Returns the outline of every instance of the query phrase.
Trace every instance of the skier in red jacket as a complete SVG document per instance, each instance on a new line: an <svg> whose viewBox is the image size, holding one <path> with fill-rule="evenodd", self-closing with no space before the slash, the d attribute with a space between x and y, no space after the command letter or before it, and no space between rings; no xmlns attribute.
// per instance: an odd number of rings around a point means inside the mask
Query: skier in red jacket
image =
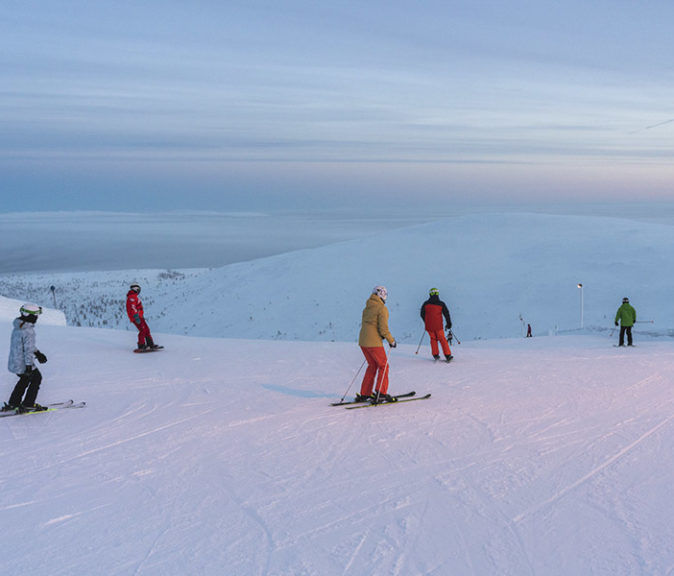
<svg viewBox="0 0 674 576"><path fill-rule="evenodd" d="M435 360L440 359L438 342L439 342L448 363L453 359L450 348L443 329L443 317L445 319L447 330L451 329L452 325L449 311L445 303L439 299L439 290L436 288L431 288L429 292L429 299L422 305L420 313L421 317L424 321L426 330L429 334L432 354Z"/></svg>
<svg viewBox="0 0 674 576"><path fill-rule="evenodd" d="M135 325L138 330L138 350L153 350L161 347L155 344L151 335L149 327L144 318L143 306L139 296L142 287L137 283L132 283L127 294L126 306L127 314L131 322Z"/></svg>

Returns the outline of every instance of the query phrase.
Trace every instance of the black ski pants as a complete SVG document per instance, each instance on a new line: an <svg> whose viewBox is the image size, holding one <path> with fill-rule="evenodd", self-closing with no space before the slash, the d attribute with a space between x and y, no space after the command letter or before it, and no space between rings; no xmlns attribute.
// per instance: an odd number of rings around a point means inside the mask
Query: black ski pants
<svg viewBox="0 0 674 576"><path fill-rule="evenodd" d="M632 334L632 326L621 326L620 330L619 341L619 346L623 346L624 342L625 332L627 335L628 344L630 347L633 343Z"/></svg>
<svg viewBox="0 0 674 576"><path fill-rule="evenodd" d="M8 403L13 406L18 406L22 404L25 406L33 406L36 400L42 379L42 375L36 367L29 372L19 375L19 379L11 395ZM25 392L25 398L23 398Z"/></svg>

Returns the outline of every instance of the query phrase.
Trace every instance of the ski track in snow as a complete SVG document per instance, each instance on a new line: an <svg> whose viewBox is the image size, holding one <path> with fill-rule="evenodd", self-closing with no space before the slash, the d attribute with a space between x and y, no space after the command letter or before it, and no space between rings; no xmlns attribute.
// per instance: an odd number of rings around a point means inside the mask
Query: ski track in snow
<svg viewBox="0 0 674 576"><path fill-rule="evenodd" d="M633 442L622 449L612 456L608 457L606 461L590 471L576 481L560 490L547 500L540 503L513 518L514 523L520 523L525 517L538 512L562 498L571 491L594 477L606 468L611 465L630 451L639 445L671 421L674 416L665 419L638 438Z"/></svg>
<svg viewBox="0 0 674 576"><path fill-rule="evenodd" d="M39 549L30 574L68 576L90 574L92 565L113 576L183 574L266 576L504 574L532 576L667 574L674 564L669 493L674 459L668 452L673 438L669 376L674 369L674 353L667 342L646 343L631 351L613 349L605 337L564 337L472 343L454 347L456 362L440 365L428 361L428 349L415 356L415 346L401 345L390 354L392 392L432 392L431 400L386 408L350 411L328 405L342 395L363 358L355 344L245 341L160 336L166 352L141 358L129 352L129 333L42 325L37 337L49 356L41 395L45 402L70 398L87 401L87 408L0 421L0 504L5 526L4 539L14 552L0 558L0 573L21 574L26 556ZM3 381L7 390L15 383L10 374Z"/></svg>

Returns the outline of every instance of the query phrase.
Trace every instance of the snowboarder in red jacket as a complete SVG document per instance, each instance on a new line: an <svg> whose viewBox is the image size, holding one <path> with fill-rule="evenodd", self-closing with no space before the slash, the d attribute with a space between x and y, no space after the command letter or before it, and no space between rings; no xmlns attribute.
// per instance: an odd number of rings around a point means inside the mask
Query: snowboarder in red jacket
<svg viewBox="0 0 674 576"><path fill-rule="evenodd" d="M155 349L159 347L153 341L149 327L144 318L143 306L139 296L142 287L137 283L132 283L127 294L126 306L127 314L131 322L135 325L138 330L138 350Z"/></svg>
<svg viewBox="0 0 674 576"><path fill-rule="evenodd" d="M446 323L447 330L450 330L452 326L451 318L447 306L443 301L439 299L439 291L436 287L429 290L429 299L422 305L420 313L421 317L424 321L426 330L429 334L432 354L435 360L440 359L438 342L441 346L447 362L453 359L450 348L443 329L443 316Z"/></svg>

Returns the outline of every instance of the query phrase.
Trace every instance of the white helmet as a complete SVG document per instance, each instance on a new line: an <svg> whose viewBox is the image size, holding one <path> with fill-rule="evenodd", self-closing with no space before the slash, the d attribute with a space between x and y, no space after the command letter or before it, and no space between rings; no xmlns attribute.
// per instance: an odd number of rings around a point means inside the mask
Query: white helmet
<svg viewBox="0 0 674 576"><path fill-rule="evenodd" d="M141 289L140 285L137 283L135 282L130 285L130 289L138 294L140 293Z"/></svg>
<svg viewBox="0 0 674 576"><path fill-rule="evenodd" d="M42 307L38 305L30 303L25 303L20 307L20 312L22 316L39 316L42 312Z"/></svg>
<svg viewBox="0 0 674 576"><path fill-rule="evenodd" d="M385 286L378 285L380 286L374 286L372 293L377 295L378 296L385 302L387 298L387 290Z"/></svg>

